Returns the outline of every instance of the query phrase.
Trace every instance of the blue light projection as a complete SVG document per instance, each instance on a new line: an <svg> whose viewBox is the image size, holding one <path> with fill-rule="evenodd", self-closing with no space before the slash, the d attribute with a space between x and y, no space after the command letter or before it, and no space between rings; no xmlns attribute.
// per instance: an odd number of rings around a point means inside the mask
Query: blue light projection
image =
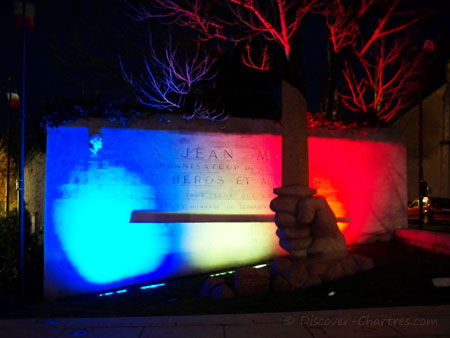
<svg viewBox="0 0 450 338"><path fill-rule="evenodd" d="M151 202L147 203L141 198L136 199L135 197L151 196L151 188L139 181L133 174L122 168L109 166L107 171L102 170L102 165L91 164L86 172L81 173L75 171L69 178L69 183L63 188L70 190L70 197L57 201L57 212L55 216L55 228L60 237L64 251L79 273L88 282L103 284L127 278L134 275L147 273L156 269L161 262L167 252L167 243L164 243L161 228L152 227L145 224L129 224L130 213L136 208L150 208L154 207ZM133 179L137 186L129 184ZM114 198L121 195L120 199Z"/></svg>
<svg viewBox="0 0 450 338"><path fill-rule="evenodd" d="M87 128L61 128L49 131L47 155L45 256L46 266L46 280L50 283L64 284L65 288L92 291L123 284L120 281L137 282L133 278L157 271L168 253L170 244L166 226L154 226L144 223L129 224L130 216L133 210L142 209L155 210L157 206L154 197L155 193L151 185L132 170L140 165L132 155L132 149L121 149L122 156L117 156L119 146L127 137L125 130L106 129L102 131L105 147L98 146L99 135L94 143L94 149ZM132 140L128 139L123 145L130 146Z"/></svg>
<svg viewBox="0 0 450 338"><path fill-rule="evenodd" d="M167 285L164 283L159 283L157 284L148 285L140 287L141 290L144 290L157 288L163 286Z"/></svg>

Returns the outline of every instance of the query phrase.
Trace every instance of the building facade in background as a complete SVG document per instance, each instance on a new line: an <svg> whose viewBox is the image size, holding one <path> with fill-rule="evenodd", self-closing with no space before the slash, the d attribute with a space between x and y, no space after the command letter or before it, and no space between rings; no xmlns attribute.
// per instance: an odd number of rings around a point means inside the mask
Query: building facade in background
<svg viewBox="0 0 450 338"><path fill-rule="evenodd" d="M447 63L447 83L432 94L423 100L423 165L424 179L428 184L431 189L431 195L438 197L445 197L450 198L450 91L450 69L449 71L450 63ZM418 118L419 106L416 106L403 116L394 124L392 128L400 133L405 143L407 150L408 201L414 200L419 196L418 187L419 172L418 149Z"/></svg>

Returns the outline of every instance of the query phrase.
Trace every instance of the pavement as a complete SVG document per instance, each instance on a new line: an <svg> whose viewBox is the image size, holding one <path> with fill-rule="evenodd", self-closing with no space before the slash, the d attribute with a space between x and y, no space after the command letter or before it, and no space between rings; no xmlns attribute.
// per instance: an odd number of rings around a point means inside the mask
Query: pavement
<svg viewBox="0 0 450 338"><path fill-rule="evenodd" d="M112 338L243 338L251 337L260 338L334 338L342 337L373 338L383 337L450 338L450 305L428 306L379 308L272 313L209 315L181 316L97 318L59 318L37 319L10 319L0 320L0 338L54 338L77 337Z"/></svg>
<svg viewBox="0 0 450 338"><path fill-rule="evenodd" d="M445 233L450 233L450 224L433 224L429 225L423 225L421 230L430 231L440 232ZM416 223L411 223L411 221L408 225L408 229L415 229L419 230L419 225Z"/></svg>

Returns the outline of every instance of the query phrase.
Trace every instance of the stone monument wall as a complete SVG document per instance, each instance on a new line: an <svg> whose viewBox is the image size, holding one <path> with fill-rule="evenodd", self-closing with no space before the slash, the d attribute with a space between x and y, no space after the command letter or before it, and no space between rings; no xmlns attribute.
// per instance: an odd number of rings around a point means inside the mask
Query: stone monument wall
<svg viewBox="0 0 450 338"><path fill-rule="evenodd" d="M46 162L45 223L45 287L47 296L54 297L101 291L132 284L163 280L170 277L205 271L217 271L232 267L258 263L286 253L278 245L269 205L274 196L273 188L281 185L281 145L280 126L270 121L229 119L224 126L206 121L186 121L176 117L167 117L165 122L154 120L140 121L125 128L98 120L82 121L48 131ZM393 229L406 226L406 160L404 146L392 136L384 133L316 131L309 137L310 185L326 197L336 216L345 220L340 225L348 244L390 239Z"/></svg>

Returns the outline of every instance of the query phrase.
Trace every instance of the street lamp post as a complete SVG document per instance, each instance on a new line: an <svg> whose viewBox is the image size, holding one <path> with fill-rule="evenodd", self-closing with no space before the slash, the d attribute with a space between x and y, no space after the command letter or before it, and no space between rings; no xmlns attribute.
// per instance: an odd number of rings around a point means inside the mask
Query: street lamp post
<svg viewBox="0 0 450 338"><path fill-rule="evenodd" d="M420 88L419 95L419 100L418 123L418 151L419 173L418 187L419 191L419 226L418 224L419 229L423 229L423 205L424 207L423 200L424 196L423 181L423 115L422 92L422 88Z"/></svg>
<svg viewBox="0 0 450 338"><path fill-rule="evenodd" d="M7 133L6 150L7 156L6 171L6 176L5 199L5 212L7 218L9 214L10 185L9 187L10 177L10 145L11 131L10 133L11 114L13 101L12 94L12 81L10 76L8 79L8 95L7 99L8 99L7 122Z"/></svg>
<svg viewBox="0 0 450 338"><path fill-rule="evenodd" d="M19 160L20 158L19 181L18 187L19 207L19 216L20 238L20 264L19 268L20 276L20 284L22 296L24 296L25 290L25 214L24 191L24 183L25 179L24 175L25 157L25 129L26 107L26 82L27 60L27 34L26 11L27 1L23 0L22 6L22 18L23 40L22 63L22 91L21 110L20 147L20 153Z"/></svg>

